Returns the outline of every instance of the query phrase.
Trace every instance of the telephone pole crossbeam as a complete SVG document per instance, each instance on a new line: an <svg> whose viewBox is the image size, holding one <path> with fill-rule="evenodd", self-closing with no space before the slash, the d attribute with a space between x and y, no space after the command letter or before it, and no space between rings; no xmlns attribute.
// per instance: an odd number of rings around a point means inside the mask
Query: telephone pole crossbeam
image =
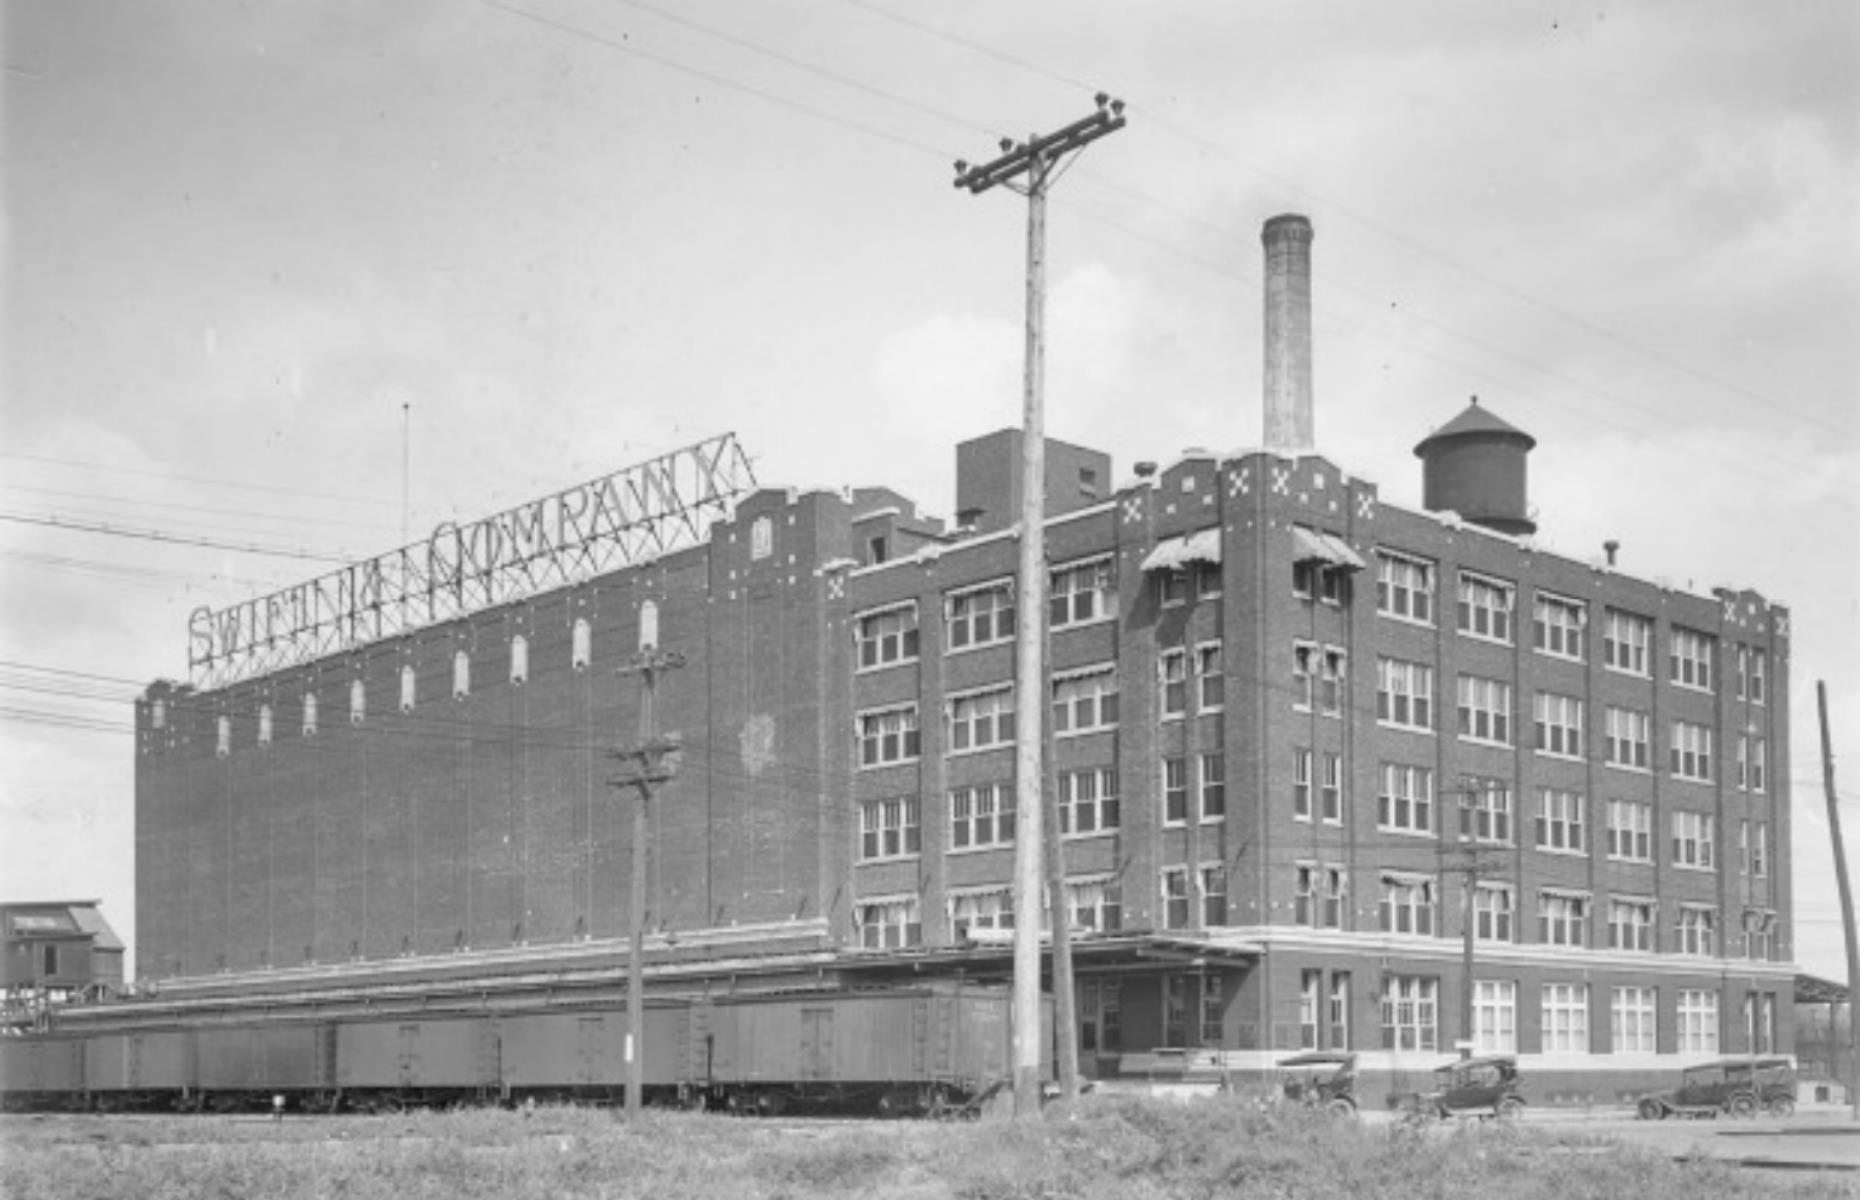
<svg viewBox="0 0 1860 1200"><path fill-rule="evenodd" d="M1000 156L978 167L957 161L955 185L977 195L1003 185L1028 197L1026 324L1019 561L1016 590L1016 814L1013 907L1016 914L1013 977L1013 1089L1016 1115L1037 1116L1041 1104L1040 1047L1042 1026L1040 1006L1043 830L1050 789L1045 786L1045 548L1044 544L1045 446L1043 413L1044 343L1045 197L1056 168L1066 157L1124 126L1123 102L1099 92L1095 112L1047 135L1032 134L1023 144L1003 139ZM1062 866L1054 853L1057 888L1050 901L1053 914L1055 1025L1059 1036L1062 1094L1068 1102L1076 1090L1076 1042Z"/></svg>

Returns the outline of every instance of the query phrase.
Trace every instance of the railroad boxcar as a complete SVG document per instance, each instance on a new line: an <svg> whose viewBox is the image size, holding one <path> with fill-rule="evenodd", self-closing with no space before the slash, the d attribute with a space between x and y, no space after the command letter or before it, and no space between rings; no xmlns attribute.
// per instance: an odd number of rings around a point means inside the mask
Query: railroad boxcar
<svg viewBox="0 0 1860 1200"><path fill-rule="evenodd" d="M192 1031L175 1029L96 1034L88 1038L85 1059L85 1079L91 1105L102 1110L181 1106L195 1095L194 1038Z"/></svg>
<svg viewBox="0 0 1860 1200"><path fill-rule="evenodd" d="M366 1110L490 1100L500 1095L500 1040L497 1020L487 1016L421 1017L341 1023L335 1030L335 1083L341 1105Z"/></svg>
<svg viewBox="0 0 1860 1200"><path fill-rule="evenodd" d="M622 1099L627 1078L626 1050L631 1020L624 1006L595 1010L569 1010L505 1016L501 1022L501 1071L505 1094L512 1098L528 1098L607 1101ZM644 1014L642 1076L649 1093L662 1100L677 1094L692 1077L691 1004L687 1002L647 1002Z"/></svg>
<svg viewBox="0 0 1860 1200"><path fill-rule="evenodd" d="M4 1089L5 1107L9 1109L53 1109L81 1107L84 1099L85 1044L83 1038L59 1036L0 1037L0 1089Z"/></svg>
<svg viewBox="0 0 1860 1200"><path fill-rule="evenodd" d="M270 1023L239 1026L205 1026L195 1031L197 1099L201 1105L218 1110L271 1107L275 1097L282 1097L287 1107L313 1109L329 1107L333 1103L336 1026L329 1023Z"/></svg>

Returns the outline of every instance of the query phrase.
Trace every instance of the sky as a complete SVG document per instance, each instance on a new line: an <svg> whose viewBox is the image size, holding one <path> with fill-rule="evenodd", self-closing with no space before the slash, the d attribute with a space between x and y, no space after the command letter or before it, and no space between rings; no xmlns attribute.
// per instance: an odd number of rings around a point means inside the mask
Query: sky
<svg viewBox="0 0 1860 1200"><path fill-rule="evenodd" d="M1847 0L1639 2L1184 3L663 0L254 0L236 5L0 0L0 139L5 159L0 392L0 898L93 897L133 943L133 698L151 679L187 677L187 614L289 586L329 569L729 430L765 485L888 485L949 516L956 441L1020 422L1025 201L954 189L952 163L1087 115L1100 88L1127 102L1128 127L1090 146L1054 186L1048 220L1047 431L1131 463L1260 444L1260 224L1282 211L1312 219L1317 448L1401 505L1421 502L1415 443L1477 396L1538 439L1530 468L1541 545L1586 561L1617 538L1623 572L1684 587L1750 586L1793 610L1791 762L1798 962L1823 977L1846 977L1817 741L1815 681L1827 680L1850 863L1860 867L1860 156L1860 9Z"/></svg>

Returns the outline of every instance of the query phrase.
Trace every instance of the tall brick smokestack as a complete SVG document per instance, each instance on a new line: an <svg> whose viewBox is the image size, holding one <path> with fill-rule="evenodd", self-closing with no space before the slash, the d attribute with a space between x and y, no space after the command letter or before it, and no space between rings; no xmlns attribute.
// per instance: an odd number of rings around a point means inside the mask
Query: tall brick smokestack
<svg viewBox="0 0 1860 1200"><path fill-rule="evenodd" d="M1310 247L1314 234L1310 221L1302 215L1288 214L1273 217L1264 224L1261 236L1265 251L1264 342L1264 445L1267 450L1283 454L1308 454L1314 450Z"/></svg>

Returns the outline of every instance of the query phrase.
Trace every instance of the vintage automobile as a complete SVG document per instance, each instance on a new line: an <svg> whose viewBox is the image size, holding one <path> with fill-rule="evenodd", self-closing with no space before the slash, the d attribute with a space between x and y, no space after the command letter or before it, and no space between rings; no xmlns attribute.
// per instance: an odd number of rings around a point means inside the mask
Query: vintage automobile
<svg viewBox="0 0 1860 1200"><path fill-rule="evenodd" d="M1522 1112L1526 1102L1519 1089L1522 1081L1515 1058L1508 1055L1489 1055L1450 1062L1435 1069L1435 1088L1427 1092L1413 1093L1401 1099L1400 1106L1413 1118L1424 1119L1474 1115L1511 1119Z"/></svg>
<svg viewBox="0 0 1860 1200"><path fill-rule="evenodd" d="M1289 1102L1323 1110L1337 1116L1353 1116L1358 1109L1355 1091L1357 1054L1344 1051L1308 1051L1279 1060L1276 1066L1281 1073L1283 1097Z"/></svg>
<svg viewBox="0 0 1860 1200"><path fill-rule="evenodd" d="M1648 1092L1636 1099L1636 1111L1641 1120L1663 1119L1670 1116L1715 1117L1721 1114L1744 1118L1756 1115L1760 1110L1787 1117L1794 1112L1795 1074L1791 1059L1766 1056L1720 1059L1686 1068L1677 1087Z"/></svg>

